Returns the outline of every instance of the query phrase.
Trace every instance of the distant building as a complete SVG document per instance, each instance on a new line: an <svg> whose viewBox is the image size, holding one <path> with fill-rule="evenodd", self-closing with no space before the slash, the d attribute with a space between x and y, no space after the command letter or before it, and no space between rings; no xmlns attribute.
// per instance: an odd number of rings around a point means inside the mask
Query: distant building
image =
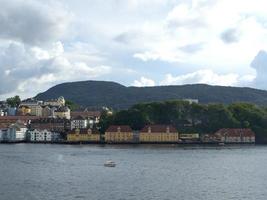
<svg viewBox="0 0 267 200"><path fill-rule="evenodd" d="M33 129L35 130L32 130L28 131L29 139L29 141L34 142L55 142L60 140L60 133L50 131L45 129L43 130Z"/></svg>
<svg viewBox="0 0 267 200"><path fill-rule="evenodd" d="M140 134L139 139L141 143L164 143L173 142L175 143L179 141L179 134L176 128L171 125L146 125L140 132Z"/></svg>
<svg viewBox="0 0 267 200"><path fill-rule="evenodd" d="M25 106L21 105L20 107L19 105L18 111L18 115L23 115L23 116L27 115L31 115L31 108L29 106Z"/></svg>
<svg viewBox="0 0 267 200"><path fill-rule="evenodd" d="M57 99L53 99L44 101L43 105L46 106L57 107L61 107L65 106L65 101L64 97L60 96L62 97L60 97Z"/></svg>
<svg viewBox="0 0 267 200"><path fill-rule="evenodd" d="M24 141L26 140L26 136L27 128L24 124L17 123L12 125L8 128L6 136L6 141L11 142L17 142Z"/></svg>
<svg viewBox="0 0 267 200"><path fill-rule="evenodd" d="M134 138L133 137L133 131L130 126L124 126L126 125L118 126L112 125L106 130L105 135L105 141L108 143L132 143Z"/></svg>
<svg viewBox="0 0 267 200"><path fill-rule="evenodd" d="M199 133L181 133L179 136L179 138L183 141L198 141L200 138Z"/></svg>
<svg viewBox="0 0 267 200"><path fill-rule="evenodd" d="M1 127L0 128L0 142L2 142L6 140L7 135L8 127L3 126Z"/></svg>
<svg viewBox="0 0 267 200"><path fill-rule="evenodd" d="M67 131L70 130L70 121L66 119L50 118L42 118L40 119L32 120L30 126L31 129L47 130L49 131L62 133Z"/></svg>
<svg viewBox="0 0 267 200"><path fill-rule="evenodd" d="M223 143L255 143L255 133L250 129L239 129L223 128L225 129L221 129L214 134L219 138L220 138L219 141Z"/></svg>
<svg viewBox="0 0 267 200"><path fill-rule="evenodd" d="M182 100L185 101L189 102L189 104L194 104L192 103L198 104L199 102L199 100L197 99L191 99L187 98Z"/></svg>
<svg viewBox="0 0 267 200"><path fill-rule="evenodd" d="M22 102L21 103L19 107L28 107L30 110L30 115L37 116L41 117L42 115L42 105L41 107L42 102L34 100L35 99L30 99L26 100Z"/></svg>
<svg viewBox="0 0 267 200"><path fill-rule="evenodd" d="M98 130L92 129L76 129L68 132L67 137L67 141L70 142L100 142L100 132Z"/></svg>
<svg viewBox="0 0 267 200"><path fill-rule="evenodd" d="M17 113L17 108L15 107L8 107L7 110L7 115L10 116L15 116Z"/></svg>
<svg viewBox="0 0 267 200"><path fill-rule="evenodd" d="M68 107L64 106L63 107L59 107L58 109L54 111L54 114L56 118L65 119L70 119L70 109Z"/></svg>
<svg viewBox="0 0 267 200"><path fill-rule="evenodd" d="M87 128L88 124L88 120L81 116L77 116L77 117L71 119L71 130L76 129L83 129Z"/></svg>
<svg viewBox="0 0 267 200"><path fill-rule="evenodd" d="M0 116L0 127L7 127L18 122L21 123L26 124L30 124L32 120L35 120L40 118L36 116Z"/></svg>
<svg viewBox="0 0 267 200"><path fill-rule="evenodd" d="M72 111L70 114L72 119L80 116L87 120L87 126L89 126L91 128L96 124L100 123L99 122L100 116L101 116L101 112L99 111Z"/></svg>

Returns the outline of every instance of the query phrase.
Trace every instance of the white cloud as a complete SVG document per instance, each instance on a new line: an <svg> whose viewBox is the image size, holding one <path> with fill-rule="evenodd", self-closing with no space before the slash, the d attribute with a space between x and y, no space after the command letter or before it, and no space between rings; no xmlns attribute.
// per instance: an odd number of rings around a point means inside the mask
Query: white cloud
<svg viewBox="0 0 267 200"><path fill-rule="evenodd" d="M133 86L140 87L154 86L156 85L154 80L144 77L141 77L140 80L135 80L133 84Z"/></svg>
<svg viewBox="0 0 267 200"><path fill-rule="evenodd" d="M172 74L168 74L166 75L164 80L159 84L164 85L173 85L192 84L197 83L214 85L233 86L239 85L241 81L251 81L256 77L252 75L241 76L237 74L218 74L209 69L205 69L203 70L199 70L195 72L177 76L173 76Z"/></svg>

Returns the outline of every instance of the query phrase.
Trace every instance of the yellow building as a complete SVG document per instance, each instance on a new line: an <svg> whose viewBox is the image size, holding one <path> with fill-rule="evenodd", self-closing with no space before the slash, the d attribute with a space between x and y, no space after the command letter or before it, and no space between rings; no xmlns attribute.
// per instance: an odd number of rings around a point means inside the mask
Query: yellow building
<svg viewBox="0 0 267 200"><path fill-rule="evenodd" d="M179 134L176 128L171 125L147 125L140 131L139 140L142 143L175 143L179 141Z"/></svg>
<svg viewBox="0 0 267 200"><path fill-rule="evenodd" d="M27 106L20 106L18 110L19 114L25 116L26 115L30 115L31 113L31 108Z"/></svg>
<svg viewBox="0 0 267 200"><path fill-rule="evenodd" d="M88 129L77 129L70 131L67 135L67 141L70 142L100 142L100 132L96 130Z"/></svg>
<svg viewBox="0 0 267 200"><path fill-rule="evenodd" d="M115 126L113 125L108 128L105 133L105 141L108 143L129 143L133 142L133 132L130 126Z"/></svg>

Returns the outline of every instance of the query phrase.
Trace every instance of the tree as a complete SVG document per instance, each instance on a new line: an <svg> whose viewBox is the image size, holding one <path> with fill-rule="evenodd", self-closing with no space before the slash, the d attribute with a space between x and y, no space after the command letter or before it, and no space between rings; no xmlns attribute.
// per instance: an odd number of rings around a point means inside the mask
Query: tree
<svg viewBox="0 0 267 200"><path fill-rule="evenodd" d="M7 104L12 107L18 107L20 105L21 101L20 97L17 95L13 97L11 97L6 99Z"/></svg>
<svg viewBox="0 0 267 200"><path fill-rule="evenodd" d="M69 100L66 100L65 102L65 106L69 107L71 111L77 110L79 107L79 105L78 105L73 102Z"/></svg>

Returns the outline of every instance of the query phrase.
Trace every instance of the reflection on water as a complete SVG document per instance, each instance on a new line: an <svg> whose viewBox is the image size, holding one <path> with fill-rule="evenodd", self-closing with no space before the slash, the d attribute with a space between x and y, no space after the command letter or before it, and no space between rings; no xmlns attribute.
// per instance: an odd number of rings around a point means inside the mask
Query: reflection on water
<svg viewBox="0 0 267 200"><path fill-rule="evenodd" d="M56 199L61 200L83 199L102 200L127 200L147 200L151 199L168 200L178 199L195 200L254 199L265 200L267 195L266 187L267 183L267 147L262 146L204 147L195 146L191 147L161 146L150 145L136 146L119 145L109 146L80 145L75 146L67 145L19 144L15 145L0 145L0 200L52 200ZM102 165L110 159L117 163L116 168L107 168Z"/></svg>

